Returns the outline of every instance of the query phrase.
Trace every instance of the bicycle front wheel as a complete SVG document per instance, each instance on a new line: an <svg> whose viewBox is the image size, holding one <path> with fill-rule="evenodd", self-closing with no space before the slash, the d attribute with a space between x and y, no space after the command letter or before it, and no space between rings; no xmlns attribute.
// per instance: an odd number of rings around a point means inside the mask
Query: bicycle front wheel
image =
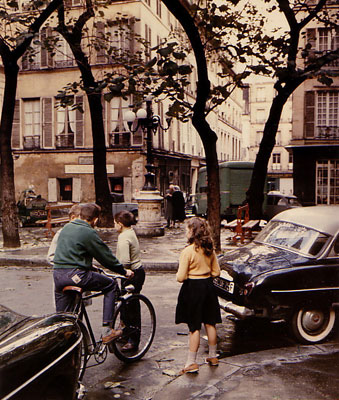
<svg viewBox="0 0 339 400"><path fill-rule="evenodd" d="M153 341L156 328L156 318L155 311L151 302L144 296L140 294L135 294L122 301L115 314L112 328L116 330L122 329L123 335L110 344L115 355L121 360L125 362L132 362L141 359L149 349Z"/></svg>

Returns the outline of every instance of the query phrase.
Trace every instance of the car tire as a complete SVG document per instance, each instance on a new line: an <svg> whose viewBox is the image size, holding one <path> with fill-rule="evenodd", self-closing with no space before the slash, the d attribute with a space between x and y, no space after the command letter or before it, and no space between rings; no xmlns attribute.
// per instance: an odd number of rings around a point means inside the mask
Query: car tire
<svg viewBox="0 0 339 400"><path fill-rule="evenodd" d="M322 342L329 338L329 337L333 331L336 324L336 313L332 306L317 307L309 306L305 306L295 310L291 322L291 328L294 335L299 342L307 344L314 344Z"/></svg>

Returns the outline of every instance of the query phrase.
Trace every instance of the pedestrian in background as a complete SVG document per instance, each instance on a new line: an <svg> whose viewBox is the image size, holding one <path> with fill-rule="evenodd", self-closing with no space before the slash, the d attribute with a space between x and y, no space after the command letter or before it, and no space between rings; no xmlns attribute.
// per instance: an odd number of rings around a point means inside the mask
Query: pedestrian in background
<svg viewBox="0 0 339 400"><path fill-rule="evenodd" d="M185 199L181 190L180 191L180 187L175 185L174 190L172 196L172 213L173 227L175 227L175 224L178 220L178 222L182 222L184 221L186 217L185 212Z"/></svg>
<svg viewBox="0 0 339 400"><path fill-rule="evenodd" d="M173 210L172 197L174 190L174 185L171 184L166 192L165 199L165 218L167 222L167 223L166 227L169 228L173 227Z"/></svg>
<svg viewBox="0 0 339 400"><path fill-rule="evenodd" d="M201 324L204 324L208 340L209 351L208 356L204 361L211 366L218 366L219 361L217 357L217 340L216 323L221 323L221 317L219 305L213 282L213 278L220 275L220 268L215 253L211 233L207 221L201 218L195 217L188 220L186 227L186 232L189 245L181 252L179 263L179 267L176 275L177 281L183 283L178 296L175 320L176 324L183 323L187 323L189 330L189 349L186 363L181 373L189 373L198 372L199 366L196 361L200 342L200 336Z"/></svg>
<svg viewBox="0 0 339 400"><path fill-rule="evenodd" d="M135 224L135 218L133 214L127 210L123 210L114 215L115 228L119 234L117 244L116 254L118 259L127 270L132 270L135 276L121 283L122 294L125 294L125 286L132 284L135 288L134 293L140 293L145 280L145 272L142 266L140 255L139 241L132 226ZM121 314L121 318L125 325L137 327L141 327L140 305L138 300L134 302L131 302L129 306L125 308ZM131 334L124 332L129 337L128 342L120 349L123 351L132 351L137 349L140 341L140 329L139 332L135 332Z"/></svg>

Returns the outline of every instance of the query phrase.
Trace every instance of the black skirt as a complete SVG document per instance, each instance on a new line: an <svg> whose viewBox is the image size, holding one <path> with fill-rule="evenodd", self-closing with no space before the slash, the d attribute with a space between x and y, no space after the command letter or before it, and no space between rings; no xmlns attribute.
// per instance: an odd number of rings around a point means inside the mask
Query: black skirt
<svg viewBox="0 0 339 400"><path fill-rule="evenodd" d="M217 323L221 323L221 317L219 303L213 283L213 278L207 278L205 279L187 279L183 283L178 296L178 300L176 308L175 322L176 324L183 323L188 323L190 333L201 329L201 323L213 325Z"/></svg>

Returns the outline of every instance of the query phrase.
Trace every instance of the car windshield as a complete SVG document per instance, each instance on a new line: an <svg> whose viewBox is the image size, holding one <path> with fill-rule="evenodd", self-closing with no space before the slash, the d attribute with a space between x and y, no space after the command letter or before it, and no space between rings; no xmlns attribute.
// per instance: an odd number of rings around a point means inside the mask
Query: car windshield
<svg viewBox="0 0 339 400"><path fill-rule="evenodd" d="M300 252L301 253L308 256L310 255L315 256L322 251L329 238L329 236L312 229L286 222L276 221L271 221L256 237L255 241L275 246L279 246Z"/></svg>

